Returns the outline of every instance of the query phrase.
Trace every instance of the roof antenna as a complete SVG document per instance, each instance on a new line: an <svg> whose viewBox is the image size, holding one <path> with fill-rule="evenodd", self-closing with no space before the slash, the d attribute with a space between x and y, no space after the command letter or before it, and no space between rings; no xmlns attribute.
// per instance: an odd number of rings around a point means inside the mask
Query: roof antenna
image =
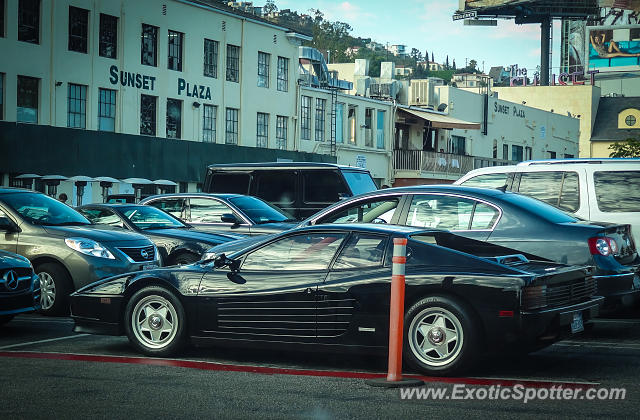
<svg viewBox="0 0 640 420"><path fill-rule="evenodd" d="M507 186L505 183L504 185L496 188L498 190L504 193L506 192Z"/></svg>

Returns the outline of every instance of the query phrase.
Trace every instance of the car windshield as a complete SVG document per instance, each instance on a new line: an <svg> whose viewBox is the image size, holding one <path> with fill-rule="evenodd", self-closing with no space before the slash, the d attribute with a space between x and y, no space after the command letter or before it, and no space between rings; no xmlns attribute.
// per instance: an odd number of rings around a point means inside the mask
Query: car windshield
<svg viewBox="0 0 640 420"><path fill-rule="evenodd" d="M136 205L138 206L124 206L120 208L120 212L133 224L138 228L143 230L165 228L183 228L188 226L170 215L154 207L150 206Z"/></svg>
<svg viewBox="0 0 640 420"><path fill-rule="evenodd" d="M526 209L531 212L552 223L572 223L577 222L581 220L551 205L536 199L516 193L506 193L503 197L504 200L512 204Z"/></svg>
<svg viewBox="0 0 640 420"><path fill-rule="evenodd" d="M377 188L371 176L368 172L350 171L343 171L343 174L353 194L356 195L377 190Z"/></svg>
<svg viewBox="0 0 640 420"><path fill-rule="evenodd" d="M242 211L254 224L276 222L285 222L293 220L280 210L261 200L250 196L242 196L238 197L230 198L229 201Z"/></svg>
<svg viewBox="0 0 640 420"><path fill-rule="evenodd" d="M17 192L3 195L2 201L23 217L26 222L37 225L60 226L89 225L92 223L81 214L70 207L53 198L43 194L28 192Z"/></svg>

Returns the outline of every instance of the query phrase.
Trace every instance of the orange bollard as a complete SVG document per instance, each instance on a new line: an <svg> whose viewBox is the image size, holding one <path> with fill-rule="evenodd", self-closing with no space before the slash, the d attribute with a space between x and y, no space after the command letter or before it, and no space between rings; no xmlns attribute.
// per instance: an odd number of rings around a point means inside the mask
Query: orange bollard
<svg viewBox="0 0 640 420"><path fill-rule="evenodd" d="M393 238L394 243L390 303L389 344L388 371L386 379L383 378L366 381L369 385L387 387L397 387L418 386L423 384L423 381L411 379L402 379L402 352L403 348L405 283L406 246L408 241L406 238Z"/></svg>

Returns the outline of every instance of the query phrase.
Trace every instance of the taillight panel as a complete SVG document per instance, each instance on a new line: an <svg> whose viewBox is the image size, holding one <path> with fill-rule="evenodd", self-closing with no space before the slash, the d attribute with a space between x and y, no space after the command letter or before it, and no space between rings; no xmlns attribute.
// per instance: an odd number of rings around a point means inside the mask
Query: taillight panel
<svg viewBox="0 0 640 420"><path fill-rule="evenodd" d="M590 253L593 255L597 255L608 256L615 255L619 252L619 248L617 243L614 238L604 237L594 237L588 239Z"/></svg>

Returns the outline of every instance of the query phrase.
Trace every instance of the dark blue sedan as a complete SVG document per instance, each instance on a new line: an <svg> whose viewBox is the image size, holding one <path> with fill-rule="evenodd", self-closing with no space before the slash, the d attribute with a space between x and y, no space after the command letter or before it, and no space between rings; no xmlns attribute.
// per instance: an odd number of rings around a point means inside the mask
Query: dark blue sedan
<svg viewBox="0 0 640 420"><path fill-rule="evenodd" d="M19 255L0 250L0 325L10 321L16 315L22 313L31 312L40 309L40 284L38 276L35 274L32 266L28 259Z"/></svg>

